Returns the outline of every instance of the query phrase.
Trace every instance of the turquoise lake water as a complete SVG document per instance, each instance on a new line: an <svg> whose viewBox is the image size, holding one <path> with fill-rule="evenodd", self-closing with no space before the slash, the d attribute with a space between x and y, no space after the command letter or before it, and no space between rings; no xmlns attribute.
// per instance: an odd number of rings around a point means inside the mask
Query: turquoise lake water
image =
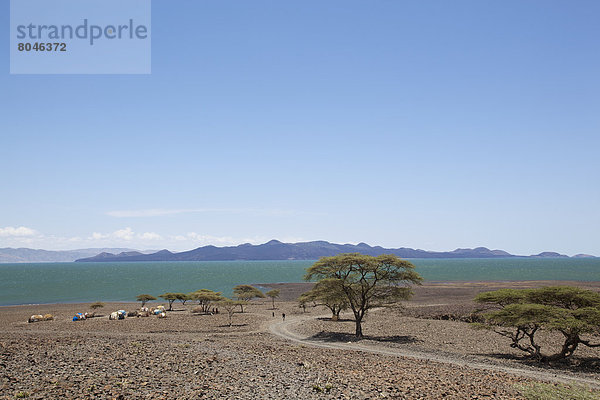
<svg viewBox="0 0 600 400"><path fill-rule="evenodd" d="M312 265L313 261L214 261L210 262L93 263L60 263L0 264L0 305L30 304L66 302L111 301L134 301L137 294L146 293L157 296L165 292L189 292L204 288L220 291L229 296L233 287L239 284L286 282L301 282L306 268ZM600 281L600 259L547 259L504 258L500 259L414 259L410 260L425 279L431 281L571 280L582 281Z"/></svg>

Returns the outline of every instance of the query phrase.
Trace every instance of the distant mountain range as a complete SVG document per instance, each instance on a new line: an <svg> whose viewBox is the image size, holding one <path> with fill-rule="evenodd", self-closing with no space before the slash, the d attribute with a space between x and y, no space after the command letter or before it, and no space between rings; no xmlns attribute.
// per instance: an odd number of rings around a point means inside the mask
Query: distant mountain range
<svg viewBox="0 0 600 400"><path fill-rule="evenodd" d="M511 254L502 250L493 250L483 247L479 247L472 249L458 249L448 252L437 252L406 248L399 248L389 249L378 246L373 247L363 243L357 245L347 244L336 244L325 241L317 241L297 243L283 243L277 240L272 240L266 243L258 245L246 244L226 247L206 246L200 247L193 250L175 253L165 250L147 254L135 251L127 251L116 254L109 252L103 252L95 256L77 259L78 262L139 261L217 261L240 260L314 260L324 256L331 256L341 253L358 253L375 256L382 254L394 254L403 258L483 258L524 257ZM547 258L564 257L568 256L553 252L544 252L527 257ZM594 257L589 255L579 254L575 258Z"/></svg>
<svg viewBox="0 0 600 400"><path fill-rule="evenodd" d="M64 251L53 251L37 249L21 248L0 248L0 263L20 263L43 262L72 262L78 259L88 257L92 257L104 252L107 253L119 253L124 254L124 252L132 251L132 249L122 248L92 248ZM144 254L140 252L139 254Z"/></svg>
<svg viewBox="0 0 600 400"><path fill-rule="evenodd" d="M0 263L64 262L141 261L207 261L232 260L311 260L346 252L356 252L369 255L390 254L395 254L403 258L487 258L510 257L524 257L511 254L502 250L490 250L484 247L480 247L472 249L458 249L448 252L436 252L407 248L388 249L378 246L370 246L364 243L356 245L346 244L336 244L323 241L318 241L298 243L283 243L275 239L270 242L258 245L244 244L237 246L224 247L206 246L188 251L175 253L167 250L156 251L152 250L139 251L127 248L91 248L62 251L54 251L24 248L0 248ZM553 252L545 252L525 257L546 258L567 257L568 256ZM594 256L585 254L578 254L571 258L594 258Z"/></svg>

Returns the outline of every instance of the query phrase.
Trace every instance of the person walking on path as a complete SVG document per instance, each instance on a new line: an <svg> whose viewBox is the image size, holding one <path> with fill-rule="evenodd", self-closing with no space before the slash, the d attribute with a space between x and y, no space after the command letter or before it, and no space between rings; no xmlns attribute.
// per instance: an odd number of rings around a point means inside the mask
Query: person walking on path
<svg viewBox="0 0 600 400"><path fill-rule="evenodd" d="M282 313L282 320L285 321L285 315L286 317L285 313Z"/></svg>

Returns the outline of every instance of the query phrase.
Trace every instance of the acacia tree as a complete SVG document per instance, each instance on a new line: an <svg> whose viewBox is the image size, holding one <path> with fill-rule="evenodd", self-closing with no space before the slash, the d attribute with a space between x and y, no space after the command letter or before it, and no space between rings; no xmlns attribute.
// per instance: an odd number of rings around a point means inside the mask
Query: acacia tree
<svg viewBox="0 0 600 400"><path fill-rule="evenodd" d="M191 300L191 298L189 294L183 293L175 293L177 300L181 301L182 305L185 305L186 301Z"/></svg>
<svg viewBox="0 0 600 400"><path fill-rule="evenodd" d="M422 279L414 270L413 264L394 255L381 255L376 257L352 253L346 253L331 257L323 257L308 269L304 279L308 281L315 279L321 280L332 279L345 295L349 306L353 312L355 320L355 335L359 338L363 338L362 327L362 321L366 312L370 309L391 304L411 297L410 284L420 284Z"/></svg>
<svg viewBox="0 0 600 400"><path fill-rule="evenodd" d="M99 308L102 308L106 305L102 302L95 302L90 305L90 308L94 310L94 311Z"/></svg>
<svg viewBox="0 0 600 400"><path fill-rule="evenodd" d="M233 288L233 293L236 298L240 301L239 305L242 313L244 312L243 307L244 304L247 304L248 301L254 298L265 298L266 296L258 289L250 285L238 285Z"/></svg>
<svg viewBox="0 0 600 400"><path fill-rule="evenodd" d="M266 296L271 298L272 300L272 308L274 311L275 307L275 298L278 298L280 294L280 290L278 289L274 289L265 293Z"/></svg>
<svg viewBox="0 0 600 400"><path fill-rule="evenodd" d="M227 298L223 298L217 303L219 307L224 308L226 311L228 315L229 327L233 326L232 325L233 316L235 312L235 309L239 306L241 301L237 301Z"/></svg>
<svg viewBox="0 0 600 400"><path fill-rule="evenodd" d="M151 295L147 294L141 294L136 297L136 300L141 302L142 303L141 305L142 309L148 301L152 301L157 299L157 298Z"/></svg>
<svg viewBox="0 0 600 400"><path fill-rule="evenodd" d="M92 317L96 316L96 310L100 308L102 308L106 305L102 302L98 302L100 301L90 304L90 307L93 311L90 317Z"/></svg>
<svg viewBox="0 0 600 400"><path fill-rule="evenodd" d="M325 278L315 284L313 288L307 292L303 293L298 300L301 306L304 310L306 304L312 302L314 306L322 305L328 308L332 313L331 320L338 320L341 311L348 309L349 305L348 299L340 284L339 279Z"/></svg>
<svg viewBox="0 0 600 400"><path fill-rule="evenodd" d="M189 295L191 299L197 301L201 308L202 312L206 314L210 312L210 305L215 302L222 300L221 292L215 292L211 290L207 289L201 289L191 293Z"/></svg>
<svg viewBox="0 0 600 400"><path fill-rule="evenodd" d="M566 286L556 286L534 289L504 289L496 291L480 293L474 300L489 305L496 310L484 314L485 323L476 326L489 329L512 340L511 347L519 349L540 362L544 362L563 359L572 355L580 344L590 347L599 347L600 343L592 344L589 339L583 339L582 335L600 333L600 294L589 290ZM535 336L541 330L561 333L564 340L560 351L550 355L542 353L542 349Z"/></svg>
<svg viewBox="0 0 600 400"><path fill-rule="evenodd" d="M168 292L158 296L161 298L168 301L169 303L169 311L172 311L172 305L174 301L178 300L177 294L175 293Z"/></svg>

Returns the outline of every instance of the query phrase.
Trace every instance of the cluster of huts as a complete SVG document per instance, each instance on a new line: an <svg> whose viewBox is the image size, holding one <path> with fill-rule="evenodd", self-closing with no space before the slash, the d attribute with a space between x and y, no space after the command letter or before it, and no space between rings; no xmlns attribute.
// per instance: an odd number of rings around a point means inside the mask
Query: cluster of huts
<svg viewBox="0 0 600 400"><path fill-rule="evenodd" d="M120 319L118 320L124 319L128 317L148 317L155 314L159 318L166 318L166 311L164 306L160 305L152 308L142 307L139 311L127 312L124 310L119 310L110 314L109 319L113 320Z"/></svg>
<svg viewBox="0 0 600 400"><path fill-rule="evenodd" d="M158 318L166 318L167 316L166 311L164 306L161 305L151 308L143 307L138 311L128 312L124 310L118 310L109 314L109 320L121 320L130 317L147 317L154 315ZM28 319L28 323L54 320L53 314L47 314L45 315L33 315ZM86 313L77 313L73 316L72 321L82 321L95 316L94 313L90 314Z"/></svg>

